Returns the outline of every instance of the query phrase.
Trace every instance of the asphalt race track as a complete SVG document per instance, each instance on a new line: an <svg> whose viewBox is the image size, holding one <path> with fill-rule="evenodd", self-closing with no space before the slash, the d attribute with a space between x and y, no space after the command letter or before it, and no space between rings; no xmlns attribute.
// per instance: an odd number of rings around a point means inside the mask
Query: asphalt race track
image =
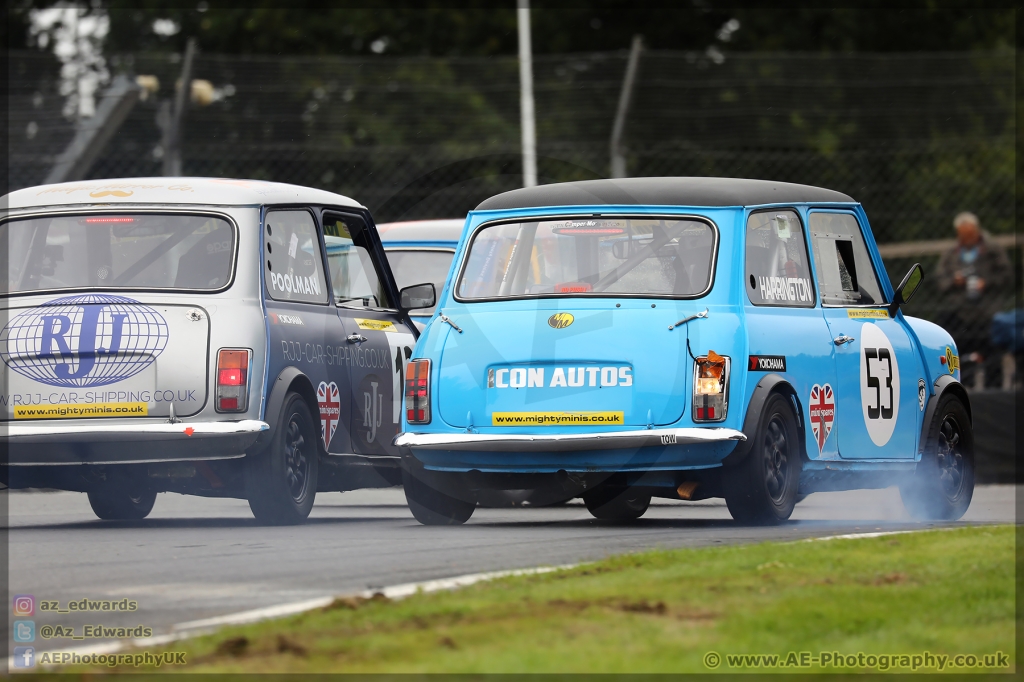
<svg viewBox="0 0 1024 682"><path fill-rule="evenodd" d="M896 488L885 490L814 494L799 504L792 522L775 528L737 527L721 500L690 503L657 501L641 520L631 525L609 525L594 521L580 501L556 508L478 509L471 521L463 527L422 527L411 517L400 489L321 494L307 525L296 527L257 527L245 502L160 494L151 517L141 522L108 522L96 520L83 493L4 493L9 504L9 593L33 595L37 601L36 624L148 626L159 635L178 623L375 587L504 569L573 563L641 549L798 539L852 533L928 528L909 519L903 510ZM979 486L963 523L1013 523L1016 501L1013 486ZM38 610L40 600L59 600L63 609L69 599L136 599L139 608L135 613L46 615ZM87 646L99 642L36 639L37 651Z"/></svg>

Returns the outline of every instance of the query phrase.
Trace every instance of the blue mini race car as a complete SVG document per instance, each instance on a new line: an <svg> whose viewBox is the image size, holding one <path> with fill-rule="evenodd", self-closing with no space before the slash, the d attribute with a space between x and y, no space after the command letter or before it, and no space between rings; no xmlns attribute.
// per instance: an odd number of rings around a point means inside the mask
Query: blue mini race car
<svg viewBox="0 0 1024 682"><path fill-rule="evenodd" d="M411 511L424 524L458 524L469 519L480 491L491 489L552 489L564 495L581 496L595 518L631 520L644 514L653 496L687 500L724 497L735 520L769 525L788 519L797 501L810 492L899 486L906 508L918 519L959 519L970 505L974 485L972 417L968 396L959 381L959 358L951 336L940 327L900 312L924 279L916 264L895 290L888 279L862 206L846 194L814 187L767 181L705 178L648 178L573 182L511 191L488 199L470 214L434 316L416 345L406 372L402 431L394 440L403 453L404 485Z"/></svg>

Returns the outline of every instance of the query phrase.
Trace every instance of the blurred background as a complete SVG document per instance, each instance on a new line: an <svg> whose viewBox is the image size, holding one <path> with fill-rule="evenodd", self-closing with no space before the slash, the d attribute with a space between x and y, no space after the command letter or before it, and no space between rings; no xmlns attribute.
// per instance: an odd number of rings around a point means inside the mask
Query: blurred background
<svg viewBox="0 0 1024 682"><path fill-rule="evenodd" d="M1015 243L1015 15L1012 9L937 9L933 2L887 10L887 3L870 2L857 9L733 9L708 0L690 0L668 8L644 8L628 2L533 3L530 14L538 183L602 177L673 175L748 177L814 184L846 192L864 203L894 285L914 262L923 263L927 281L907 312L946 324L957 338L967 371L973 358L981 369L965 379L973 389L1009 390L1017 383L1014 357L1022 337L1014 315L1002 318L1003 330L990 328L994 314L1015 308L1021 258ZM66 179L176 174L267 179L319 187L357 198L381 221L460 217L491 194L523 186L516 4L450 3L444 7L393 3L390 8L316 7L319 3L251 3L246 9L201 1L174 5L147 1L97 0L88 3L14 2L9 4L9 189ZM972 244L958 243L953 218L966 210L976 216L985 250L1006 254L1007 277L992 277L973 299L968 281L940 286L939 275L971 255Z"/></svg>

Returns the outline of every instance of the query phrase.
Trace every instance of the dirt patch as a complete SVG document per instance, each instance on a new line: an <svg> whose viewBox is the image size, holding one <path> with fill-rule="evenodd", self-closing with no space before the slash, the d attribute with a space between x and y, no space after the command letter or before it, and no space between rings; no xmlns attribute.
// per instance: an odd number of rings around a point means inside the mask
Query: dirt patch
<svg viewBox="0 0 1024 682"><path fill-rule="evenodd" d="M236 657L242 656L246 654L249 648L250 642L246 636L239 636L238 637L230 638L223 641L216 648L215 653L219 655L228 655Z"/></svg>
<svg viewBox="0 0 1024 682"><path fill-rule="evenodd" d="M577 612L587 609L592 605L592 602L588 600L575 600L556 599L546 602L547 606L555 609L572 611Z"/></svg>
<svg viewBox="0 0 1024 682"><path fill-rule="evenodd" d="M879 585L896 584L904 582L908 579L905 574L899 572L895 572L886 575L877 577L874 582L875 585Z"/></svg>
<svg viewBox="0 0 1024 682"><path fill-rule="evenodd" d="M297 656L305 657L308 653L306 648L298 643L281 634L277 634L277 651L280 653L290 653Z"/></svg>
<svg viewBox="0 0 1024 682"><path fill-rule="evenodd" d="M626 603L619 605L620 609L627 612L651 614L660 615L664 615L668 610L666 605L663 601L649 602L646 600L641 600L637 602Z"/></svg>
<svg viewBox="0 0 1024 682"><path fill-rule="evenodd" d="M389 603L391 600L381 592L377 592L370 597L354 596L347 596L335 598L331 603L321 609L324 611L330 611L339 609L356 610L367 604L374 603Z"/></svg>

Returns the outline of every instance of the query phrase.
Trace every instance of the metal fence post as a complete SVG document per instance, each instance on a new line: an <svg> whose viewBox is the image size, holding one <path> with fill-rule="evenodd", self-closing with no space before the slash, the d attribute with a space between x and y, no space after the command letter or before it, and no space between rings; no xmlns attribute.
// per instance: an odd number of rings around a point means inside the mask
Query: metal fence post
<svg viewBox="0 0 1024 682"><path fill-rule="evenodd" d="M621 91L610 142L611 174L612 178L622 178L627 177L626 159L623 147L621 143L624 129L633 95L639 59L643 46L642 36L636 34L633 38L629 57Z"/></svg>
<svg viewBox="0 0 1024 682"><path fill-rule="evenodd" d="M517 14L520 78L521 130L523 165L523 183L526 188L537 185L535 113L534 108L532 62L532 51L530 29L530 17L529 0L518 0Z"/></svg>
<svg viewBox="0 0 1024 682"><path fill-rule="evenodd" d="M79 121L75 135L65 150L57 159L53 167L45 178L44 183L49 184L84 179L91 167L137 102L140 96L140 88L126 76L119 75L103 95L94 116Z"/></svg>
<svg viewBox="0 0 1024 682"><path fill-rule="evenodd" d="M181 145L181 130L187 106L191 92L191 82L192 64L196 48L196 42L194 38L189 38L187 42L183 61L180 86L175 95L174 106L169 117L164 117L165 125L163 131L164 143L163 176L180 176L182 172Z"/></svg>

